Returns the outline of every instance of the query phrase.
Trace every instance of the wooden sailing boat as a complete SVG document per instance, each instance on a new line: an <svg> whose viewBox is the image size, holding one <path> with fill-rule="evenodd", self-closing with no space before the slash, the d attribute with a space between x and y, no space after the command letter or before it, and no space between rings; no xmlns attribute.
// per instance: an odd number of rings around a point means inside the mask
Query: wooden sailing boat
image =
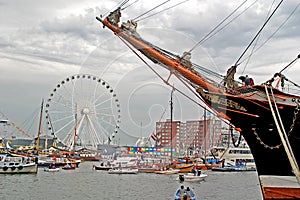
<svg viewBox="0 0 300 200"><path fill-rule="evenodd" d="M121 15L121 8L120 7L103 18L95 17L101 22L103 26L108 28L128 46L147 65L150 65L138 54L137 50L154 63L170 70L178 79L183 80L186 84L194 89L199 94L194 94L200 99L212 110L214 114L228 121L243 135L249 146L254 157L260 182L261 184L264 199L272 199L276 198L285 199L300 199L300 174L298 164L300 161L300 142L299 138L300 128L300 119L298 115L300 107L300 97L295 95L282 92L272 86L275 78L280 77L280 80L288 81L281 72L275 74L273 78L261 85L255 85L247 87L239 87L233 78L237 65L237 63L229 69L222 84L206 77L200 72L195 70L199 66L186 59L186 55L182 56L175 55L144 40L136 31L136 22L132 21L123 22L121 26L118 25ZM299 55L292 63L296 61L300 56Z"/></svg>

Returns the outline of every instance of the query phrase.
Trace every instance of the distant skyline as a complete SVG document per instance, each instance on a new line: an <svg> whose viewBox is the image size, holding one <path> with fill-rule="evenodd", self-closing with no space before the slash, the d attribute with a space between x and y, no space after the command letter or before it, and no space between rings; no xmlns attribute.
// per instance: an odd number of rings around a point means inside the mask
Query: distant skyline
<svg viewBox="0 0 300 200"><path fill-rule="evenodd" d="M121 107L120 142L124 144L134 144L138 137L148 137L155 129L155 122L160 120L164 112L163 120L169 118L169 104L171 88L166 85L146 66L115 36L98 22L95 17L109 12L120 2L115 0L91 1L86 0L80 1L63 0L43 1L32 0L22 1L8 1L0 0L1 15L0 50L0 112L7 116L10 120L21 126L24 121L30 121L33 112L38 112L42 99L47 99L55 86L67 77L80 73L92 74L108 82L114 89L119 98ZM154 44L179 55L189 50L227 16L245 0L224 1L220 0L190 0L173 8L147 19L139 21L137 31L146 39ZM263 83L282 69L299 54L300 28L299 20L300 16L299 1L295 0L284 1L265 28L256 44L256 48L263 44L251 57L240 65L237 71L236 79L241 75L249 74L257 84ZM270 7L273 3L273 9L280 2L271 0L254 0L246 2L240 10L235 14L236 18L223 29L192 52L192 61L223 75L229 67L235 63L265 21ZM174 98L174 119L183 121L201 119L204 110L175 91ZM121 22L134 18L164 2L160 0L140 0L122 11ZM299 84L299 70L300 62L296 62L284 72L287 78ZM177 0L171 0L153 12L158 12L183 1ZM195 99L179 82L172 78L170 82ZM157 69L167 78L168 72L153 65ZM36 134L37 130L33 128L31 134ZM130 0L127 6L135 1Z"/></svg>

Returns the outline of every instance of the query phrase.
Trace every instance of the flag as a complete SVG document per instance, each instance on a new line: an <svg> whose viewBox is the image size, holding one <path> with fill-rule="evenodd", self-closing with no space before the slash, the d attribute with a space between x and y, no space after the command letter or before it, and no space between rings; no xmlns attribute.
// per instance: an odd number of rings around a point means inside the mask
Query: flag
<svg viewBox="0 0 300 200"><path fill-rule="evenodd" d="M155 133L153 132L151 136L151 137L154 141L158 140L158 139Z"/></svg>

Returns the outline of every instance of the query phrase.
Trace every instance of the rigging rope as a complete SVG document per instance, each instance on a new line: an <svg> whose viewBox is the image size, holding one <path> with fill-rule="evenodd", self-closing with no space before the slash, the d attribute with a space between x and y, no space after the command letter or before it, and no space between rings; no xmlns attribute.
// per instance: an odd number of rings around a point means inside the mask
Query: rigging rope
<svg viewBox="0 0 300 200"><path fill-rule="evenodd" d="M241 74L244 74L246 68L249 62L254 50L255 50L255 46L256 47L259 40L259 38L261 34L260 33L258 37L255 42L255 43L252 48L251 52L247 58L246 64L245 65ZM273 1L266 16L265 22L270 14L272 8L275 2L275 0L273 0Z"/></svg>
<svg viewBox="0 0 300 200"><path fill-rule="evenodd" d="M254 51L239 63L242 63L247 59L253 54L257 52L260 49L275 35L286 23L292 16L296 11L300 5L300 2L294 9L291 13L278 28L264 41L266 42L264 42Z"/></svg>
<svg viewBox="0 0 300 200"><path fill-rule="evenodd" d="M242 54L238 59L234 65L235 66L241 65L239 64L241 63L238 63L250 47L252 44L256 39L262 31L266 25L270 20L271 18L277 10L283 1L283 0L280 1L280 2L268 18L265 22L261 28L249 44Z"/></svg>
<svg viewBox="0 0 300 200"><path fill-rule="evenodd" d="M281 128L282 132L283 130L284 136L286 141L288 141L288 137L285 130L280 114L278 109L275 97L273 91L272 87L270 87L270 89L272 97L274 104L275 109L276 111L277 117L279 121ZM290 151L293 151L290 149L292 149L289 143L290 142L287 142L288 148L289 146ZM296 159L294 158L293 158L294 160ZM292 155L293 157L293 154Z"/></svg>
<svg viewBox="0 0 300 200"><path fill-rule="evenodd" d="M171 0L166 0L166 1L158 5L144 13L138 16L133 19L132 20L132 21L136 21L137 22L136 20L141 17L144 16L144 15L149 13L150 12L163 5L170 1Z"/></svg>
<svg viewBox="0 0 300 200"><path fill-rule="evenodd" d="M162 10L156 13L154 13L148 16L138 20L135 22L138 22L151 17L155 15L159 14L165 11L175 7L188 1L190 0L186 0L181 2L180 2L172 6Z"/></svg>
<svg viewBox="0 0 300 200"><path fill-rule="evenodd" d="M288 139L285 138L287 138L284 127L280 127L278 120L274 111L273 107L268 90L267 85L265 85L265 89L267 98L271 111L276 127L283 145L284 149L285 150L290 163L293 170L293 172L295 175L299 184L300 184L300 174L298 165L293 154L293 152L290 146ZM275 103L275 98L273 95L273 100L275 108L277 108L276 101ZM272 89L270 86L270 90L272 91ZM284 132L284 133L282 132L283 130ZM279 115L278 113L277 115Z"/></svg>
<svg viewBox="0 0 300 200"><path fill-rule="evenodd" d="M128 4L129 0L125 0L117 7L121 7L124 6L127 2Z"/></svg>
<svg viewBox="0 0 300 200"><path fill-rule="evenodd" d="M165 114L168 107L169 106L165 106L165 108L158 122L161 122L162 119ZM153 129L152 133L150 133L147 139L146 144L147 145L150 141L151 137L154 132L154 131ZM156 133L155 135L157 135Z"/></svg>
<svg viewBox="0 0 300 200"><path fill-rule="evenodd" d="M117 3L117 7L116 5L113 9L110 10L114 10L113 11L117 9L115 8L119 8L123 6L130 1L128 0L122 0L118 5ZM102 15L105 16L111 11L107 11L107 12Z"/></svg>
<svg viewBox="0 0 300 200"><path fill-rule="evenodd" d="M145 43L150 46L154 49L169 57L170 58L174 59L178 59L180 57L176 54L161 48L141 38L137 38ZM191 63L193 69L197 69L200 70L200 71L212 76L213 76L215 80L215 78L221 79L225 78L223 76L212 70L206 68L197 64L193 63Z"/></svg>
<svg viewBox="0 0 300 200"><path fill-rule="evenodd" d="M173 90L175 90L177 91L185 97L193 102L197 105L203 108L205 108L206 107L202 105L195 100L190 97L186 94L180 90L176 88L172 85L166 80L156 71L155 71L153 67L152 67L131 47L124 39L117 35L117 36L141 61L147 66L166 84L173 88ZM207 104L196 92L192 90L182 78L183 77L179 76L175 73L175 76L191 91L205 104L207 105ZM215 112L215 111L211 109L214 112L211 112L213 115L217 117L226 124L230 125L229 124L229 122L225 120L224 119L219 117Z"/></svg>
<svg viewBox="0 0 300 200"><path fill-rule="evenodd" d="M125 10L126 9L134 4L140 0L137 0L127 6L121 9L121 10Z"/></svg>
<svg viewBox="0 0 300 200"><path fill-rule="evenodd" d="M210 35L221 25L236 12L241 6L245 4L248 0L246 0L242 3L232 12L224 19L215 27L206 35L195 45L188 51L190 53L205 40L207 39L209 35Z"/></svg>
<svg viewBox="0 0 300 200"><path fill-rule="evenodd" d="M213 34L208 37L204 40L203 40L201 44L202 44L206 41L213 37L214 36L222 30L226 28L229 24L239 17L244 13L255 4L258 0L255 1L250 5L246 8L239 14L232 19L222 27L219 29Z"/></svg>
<svg viewBox="0 0 300 200"><path fill-rule="evenodd" d="M298 59L300 58L300 53L298 56L285 67L278 73L280 74L290 66Z"/></svg>
<svg viewBox="0 0 300 200"><path fill-rule="evenodd" d="M289 67L294 63L295 63L296 60L300 58L300 54L292 61L278 73L274 73L276 74L269 80L264 83L265 84L271 85L277 76L279 76L282 80L282 85L284 81L287 81L293 84L294 86L299 88L300 86L292 81L288 79L282 74L280 73L285 70Z"/></svg>

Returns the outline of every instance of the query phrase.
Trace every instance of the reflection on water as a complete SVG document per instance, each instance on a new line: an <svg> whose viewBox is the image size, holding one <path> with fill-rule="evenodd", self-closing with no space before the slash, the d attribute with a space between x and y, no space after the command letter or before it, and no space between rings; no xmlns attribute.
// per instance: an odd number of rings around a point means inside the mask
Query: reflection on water
<svg viewBox="0 0 300 200"><path fill-rule="evenodd" d="M17 200L22 199L26 200L30 199L35 200L65 200L69 199L76 200L78 199L83 200L89 199L108 200L116 199L125 200L155 200L159 199L170 200L174 199L174 193L180 184L175 180L178 175L163 175L143 173L135 175L126 175L108 174L107 171L94 171L92 168L93 162L85 162L80 164L80 167L74 171L62 170L59 172L44 172L41 167L38 174L28 175L0 175L0 188L1 200ZM260 189L257 178L256 172L215 172L207 171L208 176L205 182L197 183L185 183L193 188L198 198L202 200L233 200L248 199L255 200L262 199Z"/></svg>

